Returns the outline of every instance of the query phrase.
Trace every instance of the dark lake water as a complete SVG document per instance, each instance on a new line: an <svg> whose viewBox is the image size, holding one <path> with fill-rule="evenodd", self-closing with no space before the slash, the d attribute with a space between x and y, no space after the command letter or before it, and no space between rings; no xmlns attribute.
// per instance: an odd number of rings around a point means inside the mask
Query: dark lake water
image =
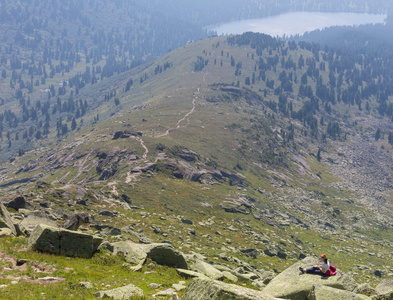
<svg viewBox="0 0 393 300"><path fill-rule="evenodd" d="M383 23L387 15L385 15L350 13L336 13L314 12L293 12L275 16L259 19L252 19L227 23L212 28L218 35L227 34L241 34L250 31L268 34L274 37L278 36L281 37L285 35L288 36L297 34L301 35L306 32L333 26L341 26L346 25L350 26L366 24L372 24Z"/></svg>

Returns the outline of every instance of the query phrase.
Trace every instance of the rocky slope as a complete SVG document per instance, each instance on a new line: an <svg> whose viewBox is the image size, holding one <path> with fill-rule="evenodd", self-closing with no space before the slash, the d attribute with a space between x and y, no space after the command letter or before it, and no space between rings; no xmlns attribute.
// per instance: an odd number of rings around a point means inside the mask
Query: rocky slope
<svg viewBox="0 0 393 300"><path fill-rule="evenodd" d="M393 242L390 234L392 217L390 209L391 146L383 139L377 142L370 140L375 131L374 124L390 130L389 120L378 118L372 113L357 127L346 126L351 123L339 123L347 134L335 139L321 136L327 132L327 121L319 127L317 137L311 135L311 126L277 108L280 98L265 80L252 80L259 52L250 45L235 45L225 37L217 37L191 44L168 54L154 64L145 66L137 74L129 72L113 78L121 106L109 104L97 108L97 114L109 116L80 129L26 154L12 157L0 170L2 201L7 208L2 207L1 235L10 236L1 240L1 251L15 259L29 260L28 279L33 281L37 275L32 266L37 262L49 261L57 270L52 273L54 277L66 279L69 284L58 281L53 285L53 293L62 289L78 297L102 296L113 288L124 286L121 290L111 291L108 295L138 290L128 284L139 286L149 298L158 293L171 297L178 286L180 295L190 300L197 294L214 297L245 297L305 299L319 299L317 295L339 293L336 288L347 290L348 297L364 298L358 284L369 284L364 290L373 290L383 279L392 277L391 252ZM326 252L343 273L327 280L298 274L298 260ZM289 62L302 56L310 60L315 54L299 47L290 50L288 44L278 45L274 40L264 37L270 46L262 51L262 58L272 60L284 51ZM16 293L23 276L16 280L21 271L3 259L0 264L9 274L0 279L7 297ZM300 86L293 84L294 92L287 95L295 111L300 111L308 99L297 95ZM285 67L286 60L265 73L277 82ZM283 296L283 284L292 285L296 282L305 281L305 287ZM338 103L334 110L346 109L352 122L360 114L355 108ZM321 115L331 122L338 119L321 107L315 114L320 125ZM80 241L89 254L79 255L68 236ZM77 274L62 272L71 262L58 253L77 257L72 267ZM180 265L161 260L169 253L183 261ZM300 78L307 70L295 67L292 77ZM169 61L174 66L161 73L155 70ZM33 285L28 295L32 299L41 289ZM135 83L130 91L124 89L131 77ZM94 278L78 288L83 276ZM37 254L36 249L57 255ZM329 71L320 71L325 81ZM359 132L360 125L370 128ZM309 257L301 263L313 263ZM200 286L210 287L201 293ZM224 283L210 280L224 279Z"/></svg>

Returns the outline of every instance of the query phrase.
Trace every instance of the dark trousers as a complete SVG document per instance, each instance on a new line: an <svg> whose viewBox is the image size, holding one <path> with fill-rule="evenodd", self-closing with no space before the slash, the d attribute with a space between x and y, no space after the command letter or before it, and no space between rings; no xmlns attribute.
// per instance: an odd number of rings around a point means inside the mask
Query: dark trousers
<svg viewBox="0 0 393 300"><path fill-rule="evenodd" d="M308 269L307 268L305 272L309 274L312 274L323 275L322 271L317 267L312 267Z"/></svg>

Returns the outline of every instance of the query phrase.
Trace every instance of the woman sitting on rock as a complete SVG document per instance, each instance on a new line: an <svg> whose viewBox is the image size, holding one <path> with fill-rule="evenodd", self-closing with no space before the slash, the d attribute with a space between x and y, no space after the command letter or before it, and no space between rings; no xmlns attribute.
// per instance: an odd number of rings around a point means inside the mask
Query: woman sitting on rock
<svg viewBox="0 0 393 300"><path fill-rule="evenodd" d="M312 267L307 269L300 267L299 266L299 270L303 273L313 274L322 275L323 277L335 275L335 267L333 272L331 269L330 263L327 258L325 254L322 254L320 257L322 264L320 265L315 265Z"/></svg>

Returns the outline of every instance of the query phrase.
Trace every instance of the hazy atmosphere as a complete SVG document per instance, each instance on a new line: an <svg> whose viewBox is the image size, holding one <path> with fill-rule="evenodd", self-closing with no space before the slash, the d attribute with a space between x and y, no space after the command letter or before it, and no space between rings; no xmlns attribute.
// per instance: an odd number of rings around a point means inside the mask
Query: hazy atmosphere
<svg viewBox="0 0 393 300"><path fill-rule="evenodd" d="M391 2L386 0L225 0L195 1L173 0L32 0L16 1L0 0L0 299L7 299L230 299L282 299L305 300L366 299L393 300L393 23Z"/></svg>

